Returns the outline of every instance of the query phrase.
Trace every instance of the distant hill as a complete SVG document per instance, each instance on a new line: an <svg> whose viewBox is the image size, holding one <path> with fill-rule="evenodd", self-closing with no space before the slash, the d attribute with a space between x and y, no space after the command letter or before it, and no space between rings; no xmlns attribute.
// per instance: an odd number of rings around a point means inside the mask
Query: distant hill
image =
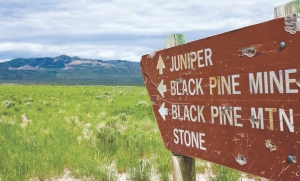
<svg viewBox="0 0 300 181"><path fill-rule="evenodd" d="M49 57L39 58L19 58L0 63L0 83L14 83L57 84L95 84L118 85L142 85L143 83L140 71L140 66L138 62L134 62L122 60L111 60L107 61L92 59L88 59L77 57L72 57L65 55L61 55L54 58Z"/></svg>

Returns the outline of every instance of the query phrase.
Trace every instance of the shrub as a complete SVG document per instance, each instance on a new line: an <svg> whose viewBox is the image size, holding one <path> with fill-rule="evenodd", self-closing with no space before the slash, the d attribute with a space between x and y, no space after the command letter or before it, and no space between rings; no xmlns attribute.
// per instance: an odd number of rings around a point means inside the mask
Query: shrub
<svg viewBox="0 0 300 181"><path fill-rule="evenodd" d="M142 159L137 166L130 170L129 171L129 175L131 180L134 181L150 181L151 179L151 167L147 160Z"/></svg>
<svg viewBox="0 0 300 181"><path fill-rule="evenodd" d="M118 116L121 121L127 121L128 119L128 115L126 113L122 113L118 115Z"/></svg>
<svg viewBox="0 0 300 181"><path fill-rule="evenodd" d="M14 101L6 100L2 102L2 105L6 107L7 108L13 107L15 104L15 102Z"/></svg>

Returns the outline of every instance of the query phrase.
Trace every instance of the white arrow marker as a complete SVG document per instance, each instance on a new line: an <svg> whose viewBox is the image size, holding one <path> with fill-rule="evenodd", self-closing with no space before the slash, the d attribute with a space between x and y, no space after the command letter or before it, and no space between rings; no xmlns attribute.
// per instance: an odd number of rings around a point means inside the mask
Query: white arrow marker
<svg viewBox="0 0 300 181"><path fill-rule="evenodd" d="M165 122L165 117L168 113L168 109L166 108L165 107L165 103L163 103L158 111L159 111L159 112L164 120Z"/></svg>
<svg viewBox="0 0 300 181"><path fill-rule="evenodd" d="M158 61L156 69L160 70L159 71L159 75L162 75L163 73L163 68L165 68L165 65L161 56L160 54Z"/></svg>
<svg viewBox="0 0 300 181"><path fill-rule="evenodd" d="M163 98L164 98L164 92L167 92L166 85L164 85L163 81L165 80L162 80L157 88L158 92L160 93Z"/></svg>

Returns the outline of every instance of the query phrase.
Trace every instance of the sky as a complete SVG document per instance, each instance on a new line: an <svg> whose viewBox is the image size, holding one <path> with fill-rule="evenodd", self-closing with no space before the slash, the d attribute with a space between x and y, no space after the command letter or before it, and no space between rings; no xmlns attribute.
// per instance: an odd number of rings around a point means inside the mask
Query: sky
<svg viewBox="0 0 300 181"><path fill-rule="evenodd" d="M285 0L208 0L175 0L171 1L161 0L68 0L0 0L0 61L5 61L17 58L48 57L55 57L61 55L78 56L84 58L88 58L106 60L126 60L139 62L143 55L165 47L165 37L175 33L180 33L185 34L187 43L196 40L255 24L270 20L274 18L274 7L289 2Z"/></svg>

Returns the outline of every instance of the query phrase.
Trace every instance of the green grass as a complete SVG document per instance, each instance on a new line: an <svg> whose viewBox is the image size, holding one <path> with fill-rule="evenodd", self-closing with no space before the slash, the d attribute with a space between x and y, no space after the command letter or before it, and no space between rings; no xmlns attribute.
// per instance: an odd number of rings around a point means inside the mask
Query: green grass
<svg viewBox="0 0 300 181"><path fill-rule="evenodd" d="M209 175L209 180L212 181L237 181L239 180L241 176L241 172L238 171L230 168L221 166L222 165L215 164L211 164L211 168L212 174Z"/></svg>
<svg viewBox="0 0 300 181"><path fill-rule="evenodd" d="M32 179L41 180L61 177L67 168L75 178L88 178L92 180L112 181L117 180L118 174L127 173L131 180L148 180L153 177L152 172L157 173L161 181L168 181L172 169L171 152L165 149L162 142L145 87L123 86L67 86L33 85L0 85L0 181L24 181ZM227 180L236 180L241 173L223 167L212 164L211 168L213 173L212 180L225 179L229 176ZM197 173L205 173L208 168L206 162L197 160L196 169Z"/></svg>
<svg viewBox="0 0 300 181"><path fill-rule="evenodd" d="M159 133L152 111L149 98L144 87L106 86L52 86L6 85L0 87L0 179L5 180L28 180L32 178L45 179L59 176L63 174L64 169L69 169L74 176L79 178L88 177L97 180L115 180L108 174L109 166L114 163L118 173L128 172L139 166L141 158L147 160L147 164L156 167L159 175L167 175L171 169L171 153L164 148Z"/></svg>

